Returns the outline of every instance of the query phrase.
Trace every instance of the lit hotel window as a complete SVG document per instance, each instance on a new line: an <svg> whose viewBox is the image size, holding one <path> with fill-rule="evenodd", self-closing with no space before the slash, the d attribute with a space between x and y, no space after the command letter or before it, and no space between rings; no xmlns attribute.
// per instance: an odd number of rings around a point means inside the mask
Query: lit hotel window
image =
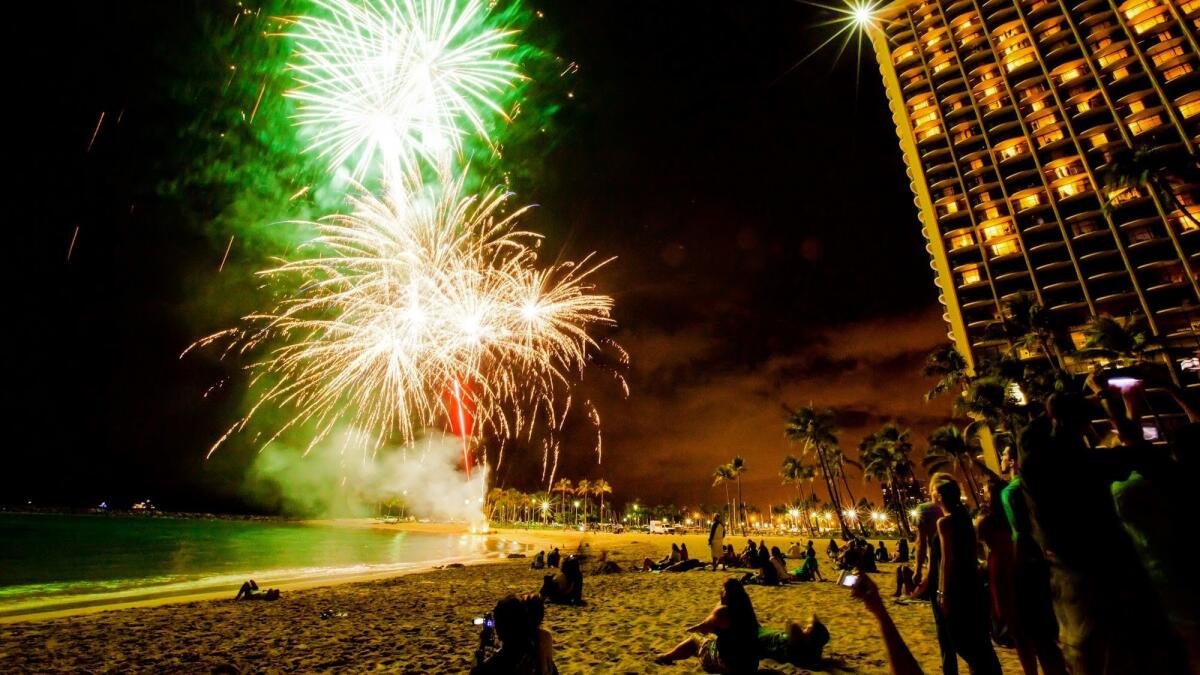
<svg viewBox="0 0 1200 675"><path fill-rule="evenodd" d="M1129 71L1127 67L1122 67L1113 71L1112 76L1113 81L1115 82L1123 79L1129 75Z"/></svg>
<svg viewBox="0 0 1200 675"><path fill-rule="evenodd" d="M979 266L975 266L967 269L961 274L961 285L967 285L979 282L982 278Z"/></svg>
<svg viewBox="0 0 1200 675"><path fill-rule="evenodd" d="M1120 49L1097 58L1097 63L1103 68L1124 58L1128 55L1128 51L1124 49Z"/></svg>
<svg viewBox="0 0 1200 675"><path fill-rule="evenodd" d="M1134 4L1122 10L1126 18L1130 20L1135 19L1139 14L1158 6L1157 0L1145 0L1145 1Z"/></svg>
<svg viewBox="0 0 1200 675"><path fill-rule="evenodd" d="M1131 114L1139 112L1145 109L1145 104L1143 100L1137 100L1129 103L1127 108L1129 108L1128 113Z"/></svg>
<svg viewBox="0 0 1200 675"><path fill-rule="evenodd" d="M970 162L969 166L969 170L974 170L982 168L986 164L982 158L976 158Z"/></svg>
<svg viewBox="0 0 1200 675"><path fill-rule="evenodd" d="M933 121L937 119L937 111L931 111L921 116L913 118L913 123L914 127L918 127L924 124L924 123Z"/></svg>
<svg viewBox="0 0 1200 675"><path fill-rule="evenodd" d="M926 140L941 134L941 129L940 125L935 125L930 128L919 133L919 140Z"/></svg>
<svg viewBox="0 0 1200 675"><path fill-rule="evenodd" d="M1150 17L1143 21L1134 23L1133 26L1135 32L1140 35L1151 28L1159 24L1163 23L1167 20L1167 16L1163 11L1154 16Z"/></svg>
<svg viewBox="0 0 1200 675"><path fill-rule="evenodd" d="M1100 132L1087 137L1093 149L1104 145L1108 143L1108 139L1105 132Z"/></svg>
<svg viewBox="0 0 1200 675"><path fill-rule="evenodd" d="M974 135L974 130L969 127L955 134L954 138L954 142L957 143L964 141L973 137Z"/></svg>
<svg viewBox="0 0 1200 675"><path fill-rule="evenodd" d="M1005 222L993 225L983 228L983 237L985 241L989 241L998 237L1013 233L1010 225L1007 221Z"/></svg>
<svg viewBox="0 0 1200 675"><path fill-rule="evenodd" d="M1176 46L1158 53L1152 56L1152 60L1155 66L1160 66L1167 61L1177 56L1183 55L1185 51L1183 45L1176 45Z"/></svg>
<svg viewBox="0 0 1200 675"><path fill-rule="evenodd" d="M1077 104L1076 109L1077 113L1083 114L1082 113L1090 111L1093 107L1093 99L1086 99Z"/></svg>
<svg viewBox="0 0 1200 675"><path fill-rule="evenodd" d="M1003 241L991 246L991 251L993 258L1018 252L1019 248L1017 241L1014 239Z"/></svg>
<svg viewBox="0 0 1200 675"><path fill-rule="evenodd" d="M1037 206L1041 203L1040 195L1036 194L1021 197L1018 201L1019 206L1023 209L1028 209Z"/></svg>
<svg viewBox="0 0 1200 675"><path fill-rule="evenodd" d="M1192 66L1188 63L1182 63L1174 67L1163 72L1164 79L1170 81L1178 77L1186 74L1192 72Z"/></svg>
<svg viewBox="0 0 1200 675"><path fill-rule="evenodd" d="M1082 179L1076 181L1070 182L1056 187L1056 190L1061 198L1067 198L1081 193L1086 190L1086 181Z"/></svg>
<svg viewBox="0 0 1200 675"><path fill-rule="evenodd" d="M1072 162L1055 167L1053 170L1054 175L1058 178L1063 178L1080 173L1082 170L1078 164Z"/></svg>
<svg viewBox="0 0 1200 675"><path fill-rule="evenodd" d="M1129 130L1135 135L1139 135L1149 130L1157 127L1161 125L1162 121L1160 115L1155 115L1150 117L1145 118L1129 123Z"/></svg>
<svg viewBox="0 0 1200 675"><path fill-rule="evenodd" d="M1185 207L1187 212L1187 216L1181 213L1177 209L1174 213L1176 222L1179 226L1180 230L1186 232L1200 230L1200 215L1200 205L1189 205Z"/></svg>
<svg viewBox="0 0 1200 675"><path fill-rule="evenodd" d="M998 153L1003 161L1014 157L1026 151L1026 145L1022 142L1017 142L1000 149Z"/></svg>
<svg viewBox="0 0 1200 675"><path fill-rule="evenodd" d="M1198 113L1200 113L1200 99L1196 99L1183 104L1179 106L1179 113L1186 119L1193 117Z"/></svg>
<svg viewBox="0 0 1200 675"><path fill-rule="evenodd" d="M1052 113L1037 118L1031 121L1031 128L1035 131L1058 122L1056 116Z"/></svg>
<svg viewBox="0 0 1200 675"><path fill-rule="evenodd" d="M1006 69L1011 72L1022 66L1034 62L1034 57L1032 53L1028 53L1005 63Z"/></svg>
<svg viewBox="0 0 1200 675"><path fill-rule="evenodd" d="M951 250L956 250L972 246L974 243L974 239L970 233L966 233L953 237L950 242Z"/></svg>
<svg viewBox="0 0 1200 675"><path fill-rule="evenodd" d="M1056 129L1036 137L1039 148L1061 140L1064 138L1064 134L1061 129Z"/></svg>
<svg viewBox="0 0 1200 675"><path fill-rule="evenodd" d="M1181 4L1180 9L1182 14L1188 14L1200 8L1200 0L1186 0Z"/></svg>
<svg viewBox="0 0 1200 675"><path fill-rule="evenodd" d="M1058 77L1060 86L1078 78L1083 74L1079 67L1074 67L1058 75Z"/></svg>
<svg viewBox="0 0 1200 675"><path fill-rule="evenodd" d="M1139 189L1135 187L1129 187L1113 190L1108 192L1108 199L1110 204L1116 205L1140 198L1142 195Z"/></svg>

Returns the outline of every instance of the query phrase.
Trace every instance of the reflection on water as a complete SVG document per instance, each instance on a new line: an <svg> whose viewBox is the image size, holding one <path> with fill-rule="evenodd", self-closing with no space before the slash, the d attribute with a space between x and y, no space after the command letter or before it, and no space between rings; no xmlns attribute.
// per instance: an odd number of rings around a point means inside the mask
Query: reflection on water
<svg viewBox="0 0 1200 675"><path fill-rule="evenodd" d="M231 596L244 579L254 577L260 585L394 571L444 561L475 559L507 550L510 545L493 537L405 532L392 530L271 522L70 515L0 515L0 616L55 609L146 599L229 589Z"/></svg>

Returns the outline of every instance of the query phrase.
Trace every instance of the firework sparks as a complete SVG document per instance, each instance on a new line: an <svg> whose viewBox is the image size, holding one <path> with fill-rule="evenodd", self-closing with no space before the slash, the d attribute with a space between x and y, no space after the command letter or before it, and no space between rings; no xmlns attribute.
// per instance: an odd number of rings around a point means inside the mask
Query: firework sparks
<svg viewBox="0 0 1200 675"><path fill-rule="evenodd" d="M102 111L99 116L98 120L88 144L86 153L90 153L99 132L105 116L105 112Z"/></svg>
<svg viewBox="0 0 1200 675"><path fill-rule="evenodd" d="M79 232L81 226L76 226L73 233L68 249L66 257L67 262L69 262L73 252Z"/></svg>
<svg viewBox="0 0 1200 675"><path fill-rule="evenodd" d="M231 235L228 243L218 268L218 273L222 272L228 258L229 254L231 250L235 235Z"/></svg>
<svg viewBox="0 0 1200 675"><path fill-rule="evenodd" d="M487 9L480 0L421 2L414 0L316 0L320 15L297 18L292 36L297 46L297 58L293 66L299 86L287 95L299 101L298 122L312 133L311 146L335 168L346 168L357 181L363 179L369 169L382 167L385 177L397 176L422 158L439 168L460 148L463 135L472 130L487 141L486 118L490 113L505 116L496 98L522 78L516 65L502 56L513 47L506 41L512 32L487 26Z"/></svg>
<svg viewBox="0 0 1200 675"><path fill-rule="evenodd" d="M587 278L608 261L558 264L539 269L533 245L538 236L514 228L523 208L501 217L508 194L494 190L478 197L464 196L461 177L436 190L412 178L382 199L366 194L351 200L352 211L314 224L319 235L303 249L308 256L259 273L266 277L297 283L298 290L271 311L247 317L248 327L215 334L192 346L230 339L226 352L265 351L265 356L248 366L264 389L247 413L209 451L240 430L265 406L286 410L290 416L266 443L293 426L313 425L310 449L340 425L359 430L363 447L379 448L395 433L408 443L422 429L441 425L467 407L475 424L499 436L514 437L540 413L559 427L571 400L556 411L555 394L588 364L588 350L599 349L588 329L610 324L611 297L593 293Z"/></svg>

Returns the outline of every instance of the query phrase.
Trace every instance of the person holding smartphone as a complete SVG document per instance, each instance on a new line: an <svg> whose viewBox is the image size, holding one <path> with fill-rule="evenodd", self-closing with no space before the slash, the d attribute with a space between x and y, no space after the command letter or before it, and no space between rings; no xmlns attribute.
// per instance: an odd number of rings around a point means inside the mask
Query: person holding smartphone
<svg viewBox="0 0 1200 675"><path fill-rule="evenodd" d="M489 616L483 619L480 637L480 643L475 653L475 666L470 670L471 675L557 675L558 671L553 660L553 640L549 632L540 627L544 616L544 603L536 593L519 596L510 594L499 601ZM496 640L500 641L500 647L489 655L488 651L493 648Z"/></svg>

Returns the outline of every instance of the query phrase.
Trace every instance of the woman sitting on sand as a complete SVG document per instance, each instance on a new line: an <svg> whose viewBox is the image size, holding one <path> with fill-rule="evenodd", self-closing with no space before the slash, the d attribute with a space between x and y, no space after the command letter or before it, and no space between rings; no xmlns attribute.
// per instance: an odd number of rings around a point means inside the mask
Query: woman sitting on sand
<svg viewBox="0 0 1200 675"><path fill-rule="evenodd" d="M727 579L722 586L719 604L704 621L688 628L686 632L699 633L686 639L667 652L660 655L655 659L655 663L668 665L693 656L699 657L703 671L711 673L744 673L757 671L760 650L758 640L759 627L750 599L741 583L735 579Z"/></svg>
<svg viewBox="0 0 1200 675"><path fill-rule="evenodd" d="M656 562L649 558L644 558L642 566L642 571L649 571L660 570L682 561L682 552L679 546L673 543L671 546L671 552L662 559Z"/></svg>
<svg viewBox="0 0 1200 675"><path fill-rule="evenodd" d="M797 622L789 621L784 630L780 631L760 627L758 635L759 651L761 658L769 659L782 664L790 664L804 669L817 668L821 665L823 648L829 642L830 636L828 630L816 616L812 615L803 627Z"/></svg>
<svg viewBox="0 0 1200 675"><path fill-rule="evenodd" d="M776 586L780 584L781 579L775 565L771 563L769 556L765 562L760 562L757 567L755 573L746 573L742 579L742 583L747 584L771 586Z"/></svg>
<svg viewBox="0 0 1200 675"><path fill-rule="evenodd" d="M756 544L751 538L747 543L740 556L742 565L746 567L756 567L758 562L758 553Z"/></svg>
<svg viewBox="0 0 1200 675"><path fill-rule="evenodd" d="M876 549L874 557L876 562L889 562L891 559L884 542L880 540Z"/></svg>
<svg viewBox="0 0 1200 675"><path fill-rule="evenodd" d="M803 553L800 547L798 542L793 542L789 548L787 552L787 557L790 558L798 559L803 557Z"/></svg>
<svg viewBox="0 0 1200 675"><path fill-rule="evenodd" d="M783 581L792 581L792 575L788 572L785 559L781 550L777 547L772 547L769 562L774 567L779 578Z"/></svg>
<svg viewBox="0 0 1200 675"><path fill-rule="evenodd" d="M544 605L540 596L529 594L519 597L511 594L499 601L492 612L493 627L485 627L480 636L480 645L475 654L475 665L470 672L474 675L556 675L558 671L553 661L553 641L551 635L541 625L544 615ZM498 639L502 647L485 659L485 651L494 645L494 638Z"/></svg>
<svg viewBox="0 0 1200 675"><path fill-rule="evenodd" d="M546 601L557 604L582 605L583 578L579 560L573 556L569 556L562 562L561 571L557 575L545 575L543 585L539 593Z"/></svg>
<svg viewBox="0 0 1200 675"><path fill-rule="evenodd" d="M827 555L832 559L837 561L840 557L841 551L836 542L833 538L831 538L827 547Z"/></svg>
<svg viewBox="0 0 1200 675"><path fill-rule="evenodd" d="M253 579L243 583L234 600L263 600L272 601L277 600L280 596L280 589L269 589L264 592L260 592L258 586Z"/></svg>
<svg viewBox="0 0 1200 675"><path fill-rule="evenodd" d="M727 568L731 566L739 566L740 561L734 549L732 544L725 546L725 551L722 560L722 566Z"/></svg>
<svg viewBox="0 0 1200 675"><path fill-rule="evenodd" d="M895 556L892 560L892 562L901 563L905 563L909 562L909 547L907 538L902 537L897 544L897 552Z"/></svg>

